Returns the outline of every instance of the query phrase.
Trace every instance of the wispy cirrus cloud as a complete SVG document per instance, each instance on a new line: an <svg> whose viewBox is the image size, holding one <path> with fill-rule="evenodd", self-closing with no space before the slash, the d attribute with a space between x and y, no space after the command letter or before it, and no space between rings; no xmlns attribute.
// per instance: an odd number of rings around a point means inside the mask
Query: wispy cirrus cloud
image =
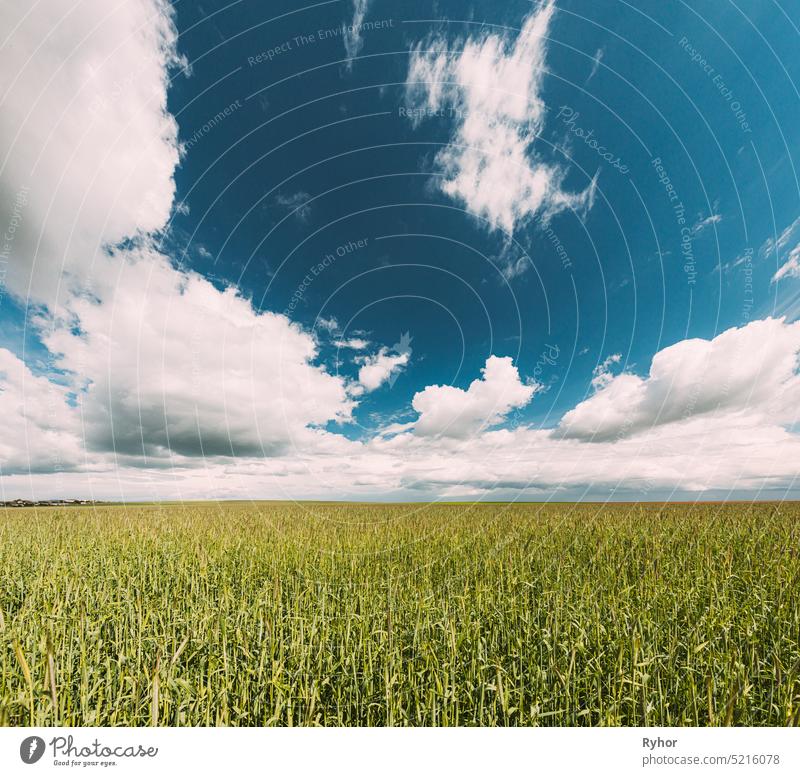
<svg viewBox="0 0 800 776"><path fill-rule="evenodd" d="M352 22L344 27L343 37L348 68L352 66L352 61L359 53L363 45L361 30L366 14L369 3L369 0L352 0L353 8L353 13Z"/></svg>
<svg viewBox="0 0 800 776"><path fill-rule="evenodd" d="M598 48L593 58L590 72L586 80L587 85L596 74L599 68L605 53L603 48Z"/></svg>
<svg viewBox="0 0 800 776"><path fill-rule="evenodd" d="M795 277L800 277L800 244L797 244L788 254L784 262L775 273L772 278L772 282L776 282L782 278Z"/></svg>
<svg viewBox="0 0 800 776"><path fill-rule="evenodd" d="M760 249L760 255L764 257L768 257L774 254L780 256L790 245L795 244L800 240L800 215L794 221L784 228L780 234L775 237L770 237L766 239Z"/></svg>
<svg viewBox="0 0 800 776"><path fill-rule="evenodd" d="M722 221L722 215L715 213L704 218L699 218L697 222L692 227L691 232L692 236L696 236L710 226L718 224Z"/></svg>
<svg viewBox="0 0 800 776"><path fill-rule="evenodd" d="M371 344L368 340L358 337L354 337L349 339L341 339L335 340L332 344L338 348L342 349L359 350L364 350Z"/></svg>
<svg viewBox="0 0 800 776"><path fill-rule="evenodd" d="M285 208L301 221L307 221L311 215L312 209L309 203L311 197L306 191L299 191L292 194L280 194L275 196L275 203L280 207Z"/></svg>
<svg viewBox="0 0 800 776"><path fill-rule="evenodd" d="M773 259L778 265L770 281L774 283L784 279L800 277L800 216L785 227L779 235L767 238L761 246L759 252L759 256L764 259Z"/></svg>

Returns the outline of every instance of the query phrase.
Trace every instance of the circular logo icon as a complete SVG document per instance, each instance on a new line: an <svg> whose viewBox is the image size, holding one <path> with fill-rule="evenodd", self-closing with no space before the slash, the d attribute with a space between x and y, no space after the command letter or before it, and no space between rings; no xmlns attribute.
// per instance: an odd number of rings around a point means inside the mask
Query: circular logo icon
<svg viewBox="0 0 800 776"><path fill-rule="evenodd" d="M45 742L40 736L29 736L24 739L20 746L20 756L23 762L27 764L34 764L43 756L45 748Z"/></svg>

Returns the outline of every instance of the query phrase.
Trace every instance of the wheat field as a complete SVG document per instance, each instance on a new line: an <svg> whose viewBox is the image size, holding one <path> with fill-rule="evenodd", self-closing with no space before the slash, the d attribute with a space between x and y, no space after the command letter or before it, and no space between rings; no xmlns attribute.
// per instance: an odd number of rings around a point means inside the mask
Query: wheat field
<svg viewBox="0 0 800 776"><path fill-rule="evenodd" d="M6 725L793 725L800 723L800 507L793 505L413 505L337 504L260 502L9 509L0 516L0 722Z"/></svg>

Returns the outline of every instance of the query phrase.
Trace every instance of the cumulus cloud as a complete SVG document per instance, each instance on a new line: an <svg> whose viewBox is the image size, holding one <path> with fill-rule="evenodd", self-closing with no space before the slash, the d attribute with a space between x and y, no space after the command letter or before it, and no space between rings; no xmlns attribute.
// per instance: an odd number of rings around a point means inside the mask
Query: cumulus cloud
<svg viewBox="0 0 800 776"><path fill-rule="evenodd" d="M358 357L356 362L361 364L358 375L358 381L363 391L370 392L375 390L388 381L392 386L398 375L409 363L412 351L410 344L412 339L407 331L397 343L390 348L382 346L377 353ZM355 343L360 346L360 340ZM365 348L368 343L364 343Z"/></svg>
<svg viewBox="0 0 800 776"><path fill-rule="evenodd" d="M259 313L232 288L219 289L195 273L180 272L154 251L144 249L111 256L106 262L106 272L93 297L77 297L70 301L68 317L43 330L43 341L58 358L58 366L75 377L88 447L95 450L142 456L254 456L282 454L312 426L349 419L353 403L346 397L344 380L313 364L317 354L315 338L282 315L267 312Z"/></svg>
<svg viewBox="0 0 800 776"><path fill-rule="evenodd" d="M290 498L481 498L485 497L568 498L616 496L647 499L710 494L721 499L731 494L796 495L800 441L795 425L799 390L790 366L798 351L796 326L778 320L749 331L746 345L762 346L778 333L779 345L770 353L779 363L769 381L775 392L768 400L762 393L757 401L732 401L725 411L701 410L701 402L671 422L647 426L636 433L623 425L623 433L587 439L525 426L495 430L488 427L516 406L525 406L533 387L524 385L509 359L491 357L482 377L465 390L431 386L422 391L423 402L414 401L420 420L389 426L372 439L354 440L320 430L311 431L287 454L267 458L209 459L177 460L174 466L139 469L118 466L104 474L97 472L97 456L92 456L92 471L63 471L57 491L52 489L53 475L8 475L0 481L7 496L39 494L115 498L228 498L261 495ZM731 380L726 396L747 393L748 379ZM628 375L622 374L595 394L600 396ZM460 417L447 410L456 403Z"/></svg>
<svg viewBox="0 0 800 776"><path fill-rule="evenodd" d="M0 348L0 414L4 431L0 436L0 474L5 476L16 473L69 471L77 467L82 457L82 447L79 433L80 429L77 414L69 405L67 388L44 377L35 375L19 358L6 349Z"/></svg>
<svg viewBox="0 0 800 776"><path fill-rule="evenodd" d="M490 356L482 370L482 377L473 381L467 390L445 385L428 386L413 397L412 406L420 416L414 425L414 433L418 436L444 436L463 438L471 436L502 421L511 410L525 406L539 388L538 384L525 385L520 379L519 373L511 358Z"/></svg>
<svg viewBox="0 0 800 776"><path fill-rule="evenodd" d="M582 211L591 207L595 188L593 182L582 192L572 193L564 189L565 169L540 159L534 149L534 142L544 123L545 107L540 94L545 68L548 29L555 10L554 3L548 0L526 19L516 39L494 33L456 43L440 37L421 42L412 50L406 85L407 96L419 115L445 108L452 109L457 117L453 141L437 155L436 162L443 176L439 185L445 194L463 203L469 212L486 220L492 229L502 229L509 233L536 214L544 224L556 213L568 209Z"/></svg>
<svg viewBox="0 0 800 776"><path fill-rule="evenodd" d="M109 8L95 0L70 7L48 0L26 9L7 2L0 10L4 29L16 29L13 48L6 45L0 83L4 97L0 134L7 139L0 190L0 216L14 231L8 283L13 293L37 302L39 330L59 369L39 375L8 350L0 349L0 487L5 495L124 498L283 497L468 497L563 493L578 497L586 487L641 493L795 487L800 450L797 427L799 324L769 318L706 340L687 340L660 351L645 378L623 371L617 353L605 360L593 375L593 395L566 414L559 429L499 428L513 410L526 406L540 386L525 383L510 359L492 356L469 388L429 385L412 398L417 420L389 425L370 438L353 440L325 429L355 412L354 395L389 383L410 362L409 340L369 355L359 336L341 342L361 359L358 385L330 373L317 363L317 338L282 315L258 311L233 288L220 288L196 274L179 270L153 246L151 236L167 223L174 190L172 175L178 159L175 122L165 109L169 64L176 61L175 34L168 5L160 0L140 0ZM437 76L415 93L425 106L452 106L462 111L454 144L439 156L447 191L497 228L512 228L531 215L545 218L563 208L590 205L591 191L576 195L562 191L563 171L538 160L531 146L544 114L539 96L551 2L530 17L514 42L492 33L465 41L463 54L451 56L441 41L412 56L412 73ZM794 225L764 249L782 256L796 243ZM335 318L316 322L331 337L342 337Z"/></svg>
<svg viewBox="0 0 800 776"><path fill-rule="evenodd" d="M140 0L109 5L101 0L89 0L76 4L47 0L33 4L7 3L0 4L0 28L13 32L2 49L0 135L4 140L0 186L0 224L16 223L6 281L13 294L55 306L75 287L84 284L92 275L93 265L104 244L114 244L131 235L162 229L169 215L175 188L172 174L179 157L176 121L166 110L169 66L176 63L176 33L169 4L163 0ZM20 215L17 211L21 192L26 201Z"/></svg>
<svg viewBox="0 0 800 776"><path fill-rule="evenodd" d="M308 499L355 498L384 500L399 499L551 498L616 497L657 499L711 495L717 499L736 494L780 497L799 493L797 479L800 442L797 435L778 425L766 425L748 417L733 425L728 418L713 417L691 419L677 427L663 426L624 439L593 443L556 437L548 431L528 428L490 430L465 439L449 437L421 437L409 432L367 441L349 440L340 435L317 432L314 444L291 456L238 460L233 464L210 459L201 466L139 469L119 467L103 475L93 471L63 472L54 487L53 475L10 475L0 480L6 498L25 495L128 499L235 498L263 497Z"/></svg>
<svg viewBox="0 0 800 776"><path fill-rule="evenodd" d="M91 454L91 467L103 466L111 452L120 460L279 455L315 437L315 428L349 418L353 402L346 397L344 380L316 365L316 339L282 315L258 312L232 288L219 288L197 274L178 270L154 246L152 235L165 226L174 197L173 171L178 161L177 126L166 106L169 67L178 62L172 10L163 0L135 0L110 7L96 0L69 6L47 0L27 9L4 4L0 13L5 29L15 29L0 80L6 98L0 116L2 135L7 141L2 192L19 190L23 196L2 196L15 228L7 281L12 291L37 303L39 332L75 398L68 401L64 389L17 366L0 376L5 403L13 402L15 418L39 440L43 426L40 396L46 395L52 413L50 434L70 440L68 448ZM15 401L22 387L32 392L30 401ZM33 445L30 461L46 460ZM2 458L5 471L14 458Z"/></svg>
<svg viewBox="0 0 800 776"><path fill-rule="evenodd" d="M613 377L608 374L608 361L593 380L595 393L563 416L559 431L564 437L593 441L606 441L625 437L659 426L711 414L725 415L733 428L739 423L736 416L757 415L777 424L793 422L794 404L800 397L800 379L797 373L800 344L800 322L788 323L783 319L768 318L752 322L740 328L731 328L711 340L697 339L684 340L660 351L654 356L649 374L645 378L626 372Z"/></svg>
<svg viewBox="0 0 800 776"><path fill-rule="evenodd" d="M384 347L376 354L366 357L364 363L359 370L358 377L359 382L367 392L374 391L397 374L409 363L410 353L393 353Z"/></svg>
<svg viewBox="0 0 800 776"><path fill-rule="evenodd" d="M432 439L405 433L373 444L370 451L382 460L388 482L397 488L444 499L465 492L476 498L490 494L507 496L550 497L557 493L575 499L589 492L605 496L615 492L635 498L667 498L676 492L702 494L711 490L719 497L737 490L753 492L773 488L796 488L800 443L798 436L777 425L767 425L749 417L733 425L728 418L690 419L678 429L666 426L651 429L639 435L590 444L581 440L560 438L546 430L524 428L491 430L466 439L443 437Z"/></svg>

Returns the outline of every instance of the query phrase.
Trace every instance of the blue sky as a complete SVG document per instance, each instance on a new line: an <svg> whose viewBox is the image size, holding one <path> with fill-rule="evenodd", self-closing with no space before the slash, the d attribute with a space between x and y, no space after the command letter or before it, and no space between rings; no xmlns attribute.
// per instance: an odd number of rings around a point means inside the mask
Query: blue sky
<svg viewBox="0 0 800 776"><path fill-rule="evenodd" d="M314 3L176 3L142 0L122 10L87 1L73 9L3 10L9 70L2 78L3 295L0 304L0 404L9 426L0 447L0 488L7 497L230 498L497 499L794 497L800 454L795 409L799 395L800 189L798 171L798 10L776 0L745 7L726 2L698 10L680 1L644 7L619 0L595 3L335 2Z"/></svg>

